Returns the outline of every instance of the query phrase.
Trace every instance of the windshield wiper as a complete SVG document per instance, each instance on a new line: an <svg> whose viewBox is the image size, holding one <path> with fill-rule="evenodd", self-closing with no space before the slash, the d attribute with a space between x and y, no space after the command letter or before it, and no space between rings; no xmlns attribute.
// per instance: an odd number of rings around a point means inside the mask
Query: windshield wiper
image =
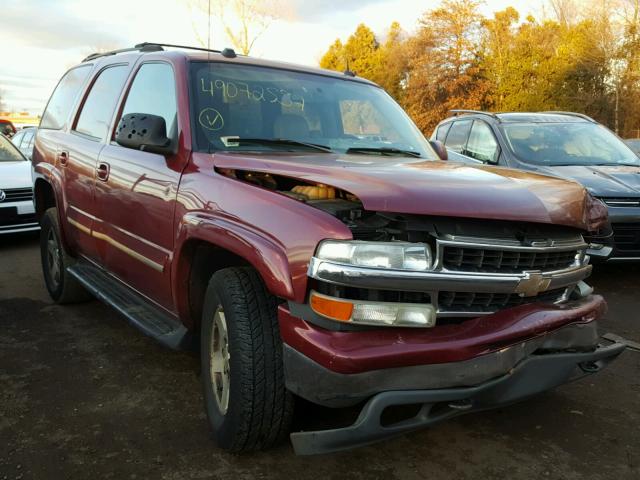
<svg viewBox="0 0 640 480"><path fill-rule="evenodd" d="M636 167L640 167L640 163L625 163L611 162L611 163L591 164L587 166L625 166Z"/></svg>
<svg viewBox="0 0 640 480"><path fill-rule="evenodd" d="M421 153L410 150L407 150L388 147L352 147L346 150L347 154L361 153L366 154L375 154L377 153L385 155L399 155L415 157L421 157Z"/></svg>
<svg viewBox="0 0 640 480"><path fill-rule="evenodd" d="M300 146L321 151L328 153L332 152L331 148L327 146L299 141L290 139L268 138L249 138L233 136L229 136L220 138L226 147L235 147L243 144L270 145Z"/></svg>

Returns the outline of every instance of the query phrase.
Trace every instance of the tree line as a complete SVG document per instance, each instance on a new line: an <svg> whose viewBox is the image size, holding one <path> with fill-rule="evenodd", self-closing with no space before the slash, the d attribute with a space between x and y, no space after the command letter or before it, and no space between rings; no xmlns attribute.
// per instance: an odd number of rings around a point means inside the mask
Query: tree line
<svg viewBox="0 0 640 480"><path fill-rule="evenodd" d="M422 14L416 31L409 35L394 21L382 39L362 23L344 43L338 39L328 49L320 61L321 67L339 71L350 70L379 84L405 108L422 131L429 136L437 122L447 117L450 109L476 109L494 111L537 111L560 110L584 113L613 129L625 138L640 137L640 0L549 0L547 13L540 20L530 15L523 19L515 8L509 7L488 18L479 13L479 0L443 0L439 6Z"/></svg>

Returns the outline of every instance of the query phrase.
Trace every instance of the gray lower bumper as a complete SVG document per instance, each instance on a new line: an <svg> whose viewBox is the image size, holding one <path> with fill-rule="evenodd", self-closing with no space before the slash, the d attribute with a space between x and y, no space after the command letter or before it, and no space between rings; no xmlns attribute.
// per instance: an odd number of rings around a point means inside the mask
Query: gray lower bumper
<svg viewBox="0 0 640 480"><path fill-rule="evenodd" d="M600 370L619 355L626 348L623 344L615 343L606 347L598 347L595 351L579 353L550 353L528 356L515 367L501 376L472 387L425 390L403 390L382 392L372 397L365 405L355 423L349 427L322 431L292 433L291 438L296 453L303 455L327 453L367 445L383 439L420 429L462 414L489 409L513 403ZM380 417L387 407L420 404L419 412L412 418L395 423L383 425Z"/></svg>
<svg viewBox="0 0 640 480"><path fill-rule="evenodd" d="M589 323L570 325L549 334L528 340L504 349L460 362L421 365L377 370L353 374L344 374L335 372L320 365L288 345L284 344L284 356L286 383L288 389L297 395L317 404L329 407L341 407L352 406L378 393L392 390L437 389L475 386L503 375L535 352L540 351L548 352L567 351L581 352L593 351L598 342L597 322L593 321Z"/></svg>

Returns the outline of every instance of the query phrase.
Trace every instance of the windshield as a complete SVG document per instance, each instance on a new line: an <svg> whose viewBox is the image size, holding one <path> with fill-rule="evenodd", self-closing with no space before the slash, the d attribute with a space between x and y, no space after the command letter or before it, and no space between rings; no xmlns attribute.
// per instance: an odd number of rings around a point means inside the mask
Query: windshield
<svg viewBox="0 0 640 480"><path fill-rule="evenodd" d="M606 128L600 125L586 122L582 123L518 124L504 125L503 128L509 144L514 154L522 161L533 164L550 166L569 165L635 165L640 166L640 160L627 145Z"/></svg>
<svg viewBox="0 0 640 480"><path fill-rule="evenodd" d="M198 151L224 150L229 151L312 151L321 154L328 149L332 152L419 157L434 160L438 158L424 137L400 107L381 88L350 80L269 68L233 64L196 62L191 65L192 105ZM273 142L273 140L288 140L294 142Z"/></svg>
<svg viewBox="0 0 640 480"><path fill-rule="evenodd" d="M24 161L26 160L20 153L14 145L7 138L0 134L0 162L7 162Z"/></svg>

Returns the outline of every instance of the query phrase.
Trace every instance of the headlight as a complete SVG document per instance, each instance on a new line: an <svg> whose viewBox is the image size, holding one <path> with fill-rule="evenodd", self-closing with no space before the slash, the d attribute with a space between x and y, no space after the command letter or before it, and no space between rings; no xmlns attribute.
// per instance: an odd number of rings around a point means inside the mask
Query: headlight
<svg viewBox="0 0 640 480"><path fill-rule="evenodd" d="M399 270L422 271L428 270L433 266L430 245L419 243L391 242L336 241L328 240L321 242L316 255L318 259L357 266Z"/></svg>

